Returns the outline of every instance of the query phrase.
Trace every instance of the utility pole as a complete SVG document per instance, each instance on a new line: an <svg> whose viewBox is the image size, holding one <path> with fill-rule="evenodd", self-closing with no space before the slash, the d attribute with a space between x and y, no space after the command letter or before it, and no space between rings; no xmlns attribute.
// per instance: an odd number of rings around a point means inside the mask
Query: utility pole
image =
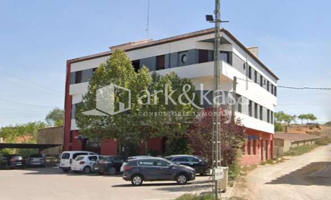
<svg viewBox="0 0 331 200"><path fill-rule="evenodd" d="M214 110L213 117L213 155L214 172L215 174L215 169L221 167L221 136L220 131L221 127L220 118L220 102L219 98L214 98L219 96L219 91L221 90L220 85L220 77L222 69L222 63L220 60L220 37L221 19L220 10L221 4L221 0L215 0L215 31L214 54L214 97L213 106ZM219 187L220 181L218 180L214 180L215 184L215 194L216 200L218 199Z"/></svg>

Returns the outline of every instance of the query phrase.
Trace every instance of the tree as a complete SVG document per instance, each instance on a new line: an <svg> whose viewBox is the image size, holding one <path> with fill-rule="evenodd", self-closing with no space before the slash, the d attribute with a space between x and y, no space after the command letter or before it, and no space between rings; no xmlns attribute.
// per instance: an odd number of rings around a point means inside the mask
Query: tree
<svg viewBox="0 0 331 200"><path fill-rule="evenodd" d="M119 149L121 149L121 145L125 143L129 137L131 141L136 141L138 144L137 135L132 131L132 127L136 127L133 117L126 112L123 112L115 115L97 116L85 115L84 112L96 109L96 98L98 89L114 84L120 87L131 89L135 89L134 85L137 83L141 84L142 82L137 81L137 75L135 72L131 62L123 51L117 50L112 55L106 62L101 64L97 69L89 82L88 91L83 97L83 101L77 106L76 119L77 124L80 129L81 134L89 138L106 139L113 138L117 139ZM117 88L114 91L115 95L114 100L115 110L119 109L120 102L124 103L125 107L128 107L129 95L125 92ZM137 91L131 90L132 99L131 108L131 112L136 109L137 101ZM150 77L143 77L147 79Z"/></svg>
<svg viewBox="0 0 331 200"><path fill-rule="evenodd" d="M307 119L308 119L314 123L317 119L317 117L313 114L309 113L311 114L307 114Z"/></svg>
<svg viewBox="0 0 331 200"><path fill-rule="evenodd" d="M306 119L306 115L304 114L302 114L297 117L301 120L301 124L303 124L303 120Z"/></svg>
<svg viewBox="0 0 331 200"><path fill-rule="evenodd" d="M55 108L53 110L48 113L45 119L45 120L49 126L63 126L64 122L64 111L63 109Z"/></svg>
<svg viewBox="0 0 331 200"><path fill-rule="evenodd" d="M135 72L131 62L123 51L117 49L108 60L97 68L94 75L89 82L88 91L83 97L83 101L78 105L76 117L76 122L82 133L85 137L104 139L113 138L117 139L119 148L129 140L138 144L143 140L145 144L145 153L148 153L148 140L154 137L168 137L181 136L189 126L189 124L194 118L195 108L189 104L187 100L178 98L184 90L189 97L193 98L195 89L189 79L181 79L174 72L163 76L153 73L151 77L148 68L144 67L137 72ZM97 90L111 84L114 84L120 87L126 88L131 91L131 96L121 90L115 89L114 102L115 110L118 110L120 101L124 103L126 108L131 99L131 110L114 115L98 116L84 115L85 111L95 110L96 106L96 98ZM163 115L154 115L154 113L160 113L179 112L186 112L186 115L181 116ZM168 102L167 94L172 94L173 101ZM187 84L189 88L183 88ZM182 100L184 104L178 103Z"/></svg>
<svg viewBox="0 0 331 200"><path fill-rule="evenodd" d="M239 118L232 120L232 116L230 111L225 108L222 109L220 120L221 126L221 130L220 132L221 136L221 140L222 162L222 166L230 166L234 164L238 156L238 152L242 147L246 140L246 129L241 122ZM197 154L207 158L210 162L212 158L212 146L213 124L213 117L212 110L208 110L210 111L200 113L201 117L196 118L195 122L190 127L188 136L193 149L195 150Z"/></svg>

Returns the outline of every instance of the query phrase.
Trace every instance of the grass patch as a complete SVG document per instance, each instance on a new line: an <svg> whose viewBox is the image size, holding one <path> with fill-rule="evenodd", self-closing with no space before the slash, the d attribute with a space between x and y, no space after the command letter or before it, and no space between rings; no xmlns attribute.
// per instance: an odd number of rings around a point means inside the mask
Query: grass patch
<svg viewBox="0 0 331 200"><path fill-rule="evenodd" d="M215 198L214 194L199 195L185 194L176 199L177 200L215 200Z"/></svg>
<svg viewBox="0 0 331 200"><path fill-rule="evenodd" d="M311 151L315 148L319 146L315 144L316 145L308 145L298 146L300 147L290 149L290 150L283 155L287 156L298 156L302 155Z"/></svg>

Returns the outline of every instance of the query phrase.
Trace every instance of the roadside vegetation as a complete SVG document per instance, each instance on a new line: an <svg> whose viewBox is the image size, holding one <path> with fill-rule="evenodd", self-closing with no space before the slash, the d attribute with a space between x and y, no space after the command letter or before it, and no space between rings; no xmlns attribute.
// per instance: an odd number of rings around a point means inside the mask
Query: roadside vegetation
<svg viewBox="0 0 331 200"><path fill-rule="evenodd" d="M298 146L300 147L290 149L288 152L286 152L284 156L299 156L309 152L316 148L316 147L323 146L327 145L331 143L331 138L328 136L323 136L323 137L317 140L314 145L308 145Z"/></svg>
<svg viewBox="0 0 331 200"><path fill-rule="evenodd" d="M41 121L37 122L32 122L25 124L12 125L0 128L0 136L4 143L27 143L36 144L38 136L38 130L43 128L57 126L62 126L64 118L64 111L55 107L45 118L46 123ZM0 154L19 154L25 157L38 152L34 149L0 149Z"/></svg>
<svg viewBox="0 0 331 200"><path fill-rule="evenodd" d="M211 193L210 194L196 195L189 194L185 194L175 200L215 200L215 195ZM237 197L230 197L229 200L246 200L245 198Z"/></svg>

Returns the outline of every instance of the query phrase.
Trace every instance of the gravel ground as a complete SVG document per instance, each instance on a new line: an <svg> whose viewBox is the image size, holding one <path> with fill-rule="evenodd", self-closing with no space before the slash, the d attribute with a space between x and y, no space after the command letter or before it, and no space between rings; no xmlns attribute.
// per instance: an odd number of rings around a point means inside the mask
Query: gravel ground
<svg viewBox="0 0 331 200"><path fill-rule="evenodd" d="M121 175L111 176L100 176L96 174L89 175L69 174L65 174L56 168L35 168L37 169L13 170L0 170L0 200L85 200L169 200L174 199L183 194L188 193L198 193L210 190L209 177L203 176L197 176L196 180L184 186L177 185L174 181L170 182L145 182L144 185L137 187L131 186L131 182L123 181Z"/></svg>
<svg viewBox="0 0 331 200"><path fill-rule="evenodd" d="M282 163L266 166L261 166L251 172L245 177L243 177L234 190L233 195L251 200L331 200L331 145L320 147L304 155L296 157L291 157Z"/></svg>

